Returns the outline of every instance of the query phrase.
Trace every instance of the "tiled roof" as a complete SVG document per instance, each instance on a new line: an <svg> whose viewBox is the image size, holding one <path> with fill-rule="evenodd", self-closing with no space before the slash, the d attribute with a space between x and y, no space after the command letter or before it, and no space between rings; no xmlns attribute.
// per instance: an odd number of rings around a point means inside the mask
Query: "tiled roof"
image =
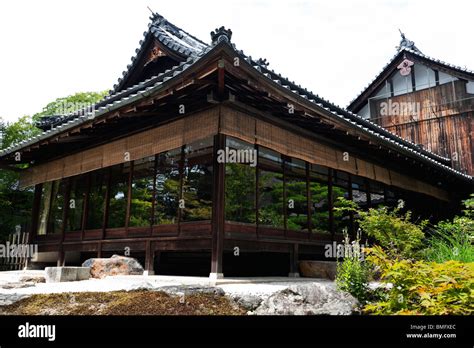
<svg viewBox="0 0 474 348"><path fill-rule="evenodd" d="M145 48L145 43L149 37L153 37L159 41L164 45L177 54L186 57L195 56L208 46L207 44L188 33L182 29L171 23L162 16L158 14L155 14L150 17L149 30L143 33L144 37L139 43L139 48L136 49L135 55L131 57L131 64L128 65L126 70L122 72L122 76L115 85L111 93L116 92L120 90L125 79L133 69L137 61L139 56Z"/></svg>
<svg viewBox="0 0 474 348"><path fill-rule="evenodd" d="M366 87L362 89L356 97L348 104L347 108L351 108L352 105L373 85L378 81L381 76L392 63L397 60L402 56L404 52L407 52L418 58L424 59L438 66L464 74L471 75L474 80L474 71L469 69L454 65L440 60L429 56L422 53L417 49L415 50L404 46L400 46L398 51L380 71L369 83Z"/></svg>
<svg viewBox="0 0 474 348"><path fill-rule="evenodd" d="M425 162L438 167L460 178L472 180L471 176L464 174L440 162L447 159L420 148L415 144L405 140L374 123L330 102L300 86L272 70L268 70L266 61L260 60L256 61L235 48L234 44L224 41L225 43L230 45L235 52L259 73L269 79L271 83L287 89L291 93L310 102L315 106L335 118L346 123L350 127L354 128L379 139L386 144L397 148L400 152L410 154ZM90 112L83 115L79 112L66 115L52 124L50 129L34 137L11 146L0 152L1 157L19 150L30 145L88 121L123 106L141 99L161 89L164 83L179 77L183 72L212 51L217 46L222 43L214 43L210 46L203 44L200 51L195 50L186 60L175 67L128 88L110 95L95 105L95 113Z"/></svg>

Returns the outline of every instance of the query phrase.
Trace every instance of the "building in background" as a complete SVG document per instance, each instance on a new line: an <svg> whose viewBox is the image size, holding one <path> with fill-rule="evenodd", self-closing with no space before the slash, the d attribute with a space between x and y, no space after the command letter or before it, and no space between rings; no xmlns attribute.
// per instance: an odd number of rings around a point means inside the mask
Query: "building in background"
<svg viewBox="0 0 474 348"><path fill-rule="evenodd" d="M402 38L396 54L371 83L349 104L348 109L400 136L404 139L419 145L420 147L437 154L449 160L453 168L470 175L474 175L474 72L430 57L424 54L415 46L414 42L409 40L402 33Z"/></svg>

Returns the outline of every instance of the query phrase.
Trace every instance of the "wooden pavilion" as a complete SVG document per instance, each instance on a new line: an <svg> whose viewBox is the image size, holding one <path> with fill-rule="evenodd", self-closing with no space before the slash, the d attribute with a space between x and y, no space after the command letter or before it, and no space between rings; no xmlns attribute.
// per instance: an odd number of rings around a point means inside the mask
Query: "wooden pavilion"
<svg viewBox="0 0 474 348"><path fill-rule="evenodd" d="M131 63L109 96L89 110L45 119L40 125L44 132L38 136L10 147L0 153L0 164L5 165L30 164L22 173L21 186L35 188L31 242L39 244L40 260L71 264L92 255L101 256L127 251L143 261L148 272L166 273L166 264L174 260L184 266L174 272L185 274L196 273L198 260L207 260L200 272L207 272L216 278L225 275L258 274L241 271L235 255L251 264L250 271L266 263L264 274L298 274L298 258L315 258L321 255L324 245L340 239L344 230L355 230L354 216L335 209L341 204L340 197L353 200L364 209L381 204L395 206L401 198L416 214L439 219L455 209L459 201L473 190L474 178L453 168L449 159L431 152L388 131L375 123L323 99L270 69L265 59L254 60L235 47L231 40L232 32L222 27L211 33L212 44L204 43L155 13ZM227 156L227 160L219 160L219 150L229 153L243 151L255 154L256 161L252 163ZM271 256L284 255L284 263Z"/></svg>

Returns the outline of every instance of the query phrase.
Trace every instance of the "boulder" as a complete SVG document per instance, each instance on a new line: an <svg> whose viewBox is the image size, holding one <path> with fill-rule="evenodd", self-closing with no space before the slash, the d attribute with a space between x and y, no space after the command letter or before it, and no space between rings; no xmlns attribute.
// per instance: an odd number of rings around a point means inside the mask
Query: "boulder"
<svg viewBox="0 0 474 348"><path fill-rule="evenodd" d="M45 267L45 275L46 283L59 282L77 281L86 280L90 278L90 271L89 267L76 267L65 266L61 267Z"/></svg>
<svg viewBox="0 0 474 348"><path fill-rule="evenodd" d="M261 305L254 311L248 314L265 315L350 315L357 311L359 303L352 295L338 290L333 282L329 281L318 281L309 283L292 285L287 288L275 293L263 301Z"/></svg>
<svg viewBox="0 0 474 348"><path fill-rule="evenodd" d="M334 280L336 276L337 263L333 261L322 261L308 260L306 261L300 261L299 263L300 273L302 277L317 278L322 278L327 279Z"/></svg>
<svg viewBox="0 0 474 348"><path fill-rule="evenodd" d="M84 267L90 267L90 275L94 278L103 278L107 276L124 275L143 275L144 270L140 263L135 259L130 257L126 257L118 255L114 255L110 258L92 258L85 261L82 265Z"/></svg>

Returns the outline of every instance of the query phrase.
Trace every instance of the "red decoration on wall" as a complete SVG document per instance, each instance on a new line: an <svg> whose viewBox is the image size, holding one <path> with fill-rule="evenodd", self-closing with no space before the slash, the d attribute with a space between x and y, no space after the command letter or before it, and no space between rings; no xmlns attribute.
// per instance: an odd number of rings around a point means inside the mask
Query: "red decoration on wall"
<svg viewBox="0 0 474 348"><path fill-rule="evenodd" d="M411 70L411 66L415 65L413 64L415 63L407 59L405 59L396 67L400 70L400 74L403 76L406 76L410 74Z"/></svg>

